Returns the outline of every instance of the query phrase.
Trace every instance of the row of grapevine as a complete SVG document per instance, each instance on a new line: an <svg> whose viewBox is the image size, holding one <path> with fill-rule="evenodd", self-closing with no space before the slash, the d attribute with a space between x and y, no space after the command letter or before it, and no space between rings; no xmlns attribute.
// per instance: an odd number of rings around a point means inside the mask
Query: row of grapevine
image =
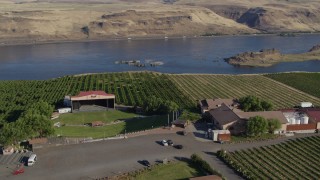
<svg viewBox="0 0 320 180"><path fill-rule="evenodd" d="M247 179L320 179L320 174L319 157L320 151L320 136L312 136L289 141L279 144L268 146L231 152L219 151L218 156Z"/></svg>
<svg viewBox="0 0 320 180"><path fill-rule="evenodd" d="M185 94L195 100L199 100L209 98L239 98L248 95L254 95L259 97L262 99L271 101L275 106L275 108L286 108L293 107L297 105L301 102L309 101L316 105L320 105L320 99L275 81L269 78L265 77L261 75L208 75L187 75L167 75Z"/></svg>
<svg viewBox="0 0 320 180"><path fill-rule="evenodd" d="M319 88L320 80L320 73L279 73L277 74L271 74L265 75L265 76L273 79L288 85L305 92L312 95L320 98L320 86Z"/></svg>

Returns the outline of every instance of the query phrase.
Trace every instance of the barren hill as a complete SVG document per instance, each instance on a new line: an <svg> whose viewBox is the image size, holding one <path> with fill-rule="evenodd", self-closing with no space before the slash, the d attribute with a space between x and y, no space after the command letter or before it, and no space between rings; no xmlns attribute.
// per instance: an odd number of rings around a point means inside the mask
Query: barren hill
<svg viewBox="0 0 320 180"><path fill-rule="evenodd" d="M0 0L0 43L4 44L25 43L34 43L48 41L64 41L106 39L136 37L192 36L216 34L247 34L265 32L315 32L320 31L320 0L308 1L308 3L298 0L258 0L254 1L248 0L239 1L233 0L199 0L195 1L189 0L39 0L35 1L29 0Z"/></svg>

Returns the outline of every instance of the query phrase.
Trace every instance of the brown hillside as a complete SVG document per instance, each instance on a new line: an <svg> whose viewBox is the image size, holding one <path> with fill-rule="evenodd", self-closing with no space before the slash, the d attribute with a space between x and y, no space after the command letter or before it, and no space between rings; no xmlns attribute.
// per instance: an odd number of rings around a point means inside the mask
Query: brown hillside
<svg viewBox="0 0 320 180"><path fill-rule="evenodd" d="M244 0L240 1L234 0L199 0L195 1L191 0L39 0L35 1L31 0L0 0L0 44L31 43L35 43L49 41L98 40L114 38L141 37L187 36L197 36L207 34L245 34L265 32L315 32L320 31L320 0L315 0L306 2L301 0L292 0L288 1L284 0Z"/></svg>

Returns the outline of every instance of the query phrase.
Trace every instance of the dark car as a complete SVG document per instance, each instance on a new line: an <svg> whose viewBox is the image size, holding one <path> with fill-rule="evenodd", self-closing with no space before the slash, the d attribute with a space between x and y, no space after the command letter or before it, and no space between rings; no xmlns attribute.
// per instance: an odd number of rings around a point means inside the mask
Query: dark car
<svg viewBox="0 0 320 180"><path fill-rule="evenodd" d="M167 142L169 146L173 146L173 141L171 140L167 140Z"/></svg>
<svg viewBox="0 0 320 180"><path fill-rule="evenodd" d="M151 166L150 162L146 160L144 160L140 161L141 164L147 167L150 167Z"/></svg>
<svg viewBox="0 0 320 180"><path fill-rule="evenodd" d="M177 149L183 149L183 146L181 145L175 145L174 147Z"/></svg>

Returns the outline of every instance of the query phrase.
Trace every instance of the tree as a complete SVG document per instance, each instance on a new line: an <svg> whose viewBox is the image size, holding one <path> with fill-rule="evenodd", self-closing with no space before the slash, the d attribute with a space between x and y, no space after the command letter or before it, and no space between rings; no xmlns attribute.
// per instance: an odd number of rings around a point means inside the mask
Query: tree
<svg viewBox="0 0 320 180"><path fill-rule="evenodd" d="M49 118L49 116L50 118L54 109L51 105L44 101L40 100L40 101L32 105L31 106L28 110L31 111L36 111L38 114L43 115Z"/></svg>
<svg viewBox="0 0 320 180"><path fill-rule="evenodd" d="M281 128L281 122L277 119L268 119L268 129L269 133L274 133L274 131Z"/></svg>
<svg viewBox="0 0 320 180"><path fill-rule="evenodd" d="M242 109L247 112L248 111L267 111L272 110L273 104L267 101L264 101L255 96L249 95L250 96L246 96L239 99L239 103L240 103Z"/></svg>
<svg viewBox="0 0 320 180"><path fill-rule="evenodd" d="M247 123L247 134L250 136L256 136L266 132L268 129L268 123L266 119L260 116L250 117Z"/></svg>
<svg viewBox="0 0 320 180"><path fill-rule="evenodd" d="M164 102L161 108L163 110L160 110L164 113L168 113L176 111L178 111L179 107L175 102L171 101L168 101L168 100Z"/></svg>
<svg viewBox="0 0 320 180"><path fill-rule="evenodd" d="M180 108L179 107L175 102L171 101L168 100L164 101L160 98L154 97L156 96L151 96L149 99L144 102L143 107L145 113L148 114L166 114L171 112L176 111Z"/></svg>
<svg viewBox="0 0 320 180"><path fill-rule="evenodd" d="M52 122L46 115L40 114L38 110L33 109L29 109L21 118L20 120L23 125L23 129L28 132L29 139L30 138L35 137L45 137L54 134L54 130Z"/></svg>
<svg viewBox="0 0 320 180"><path fill-rule="evenodd" d="M2 128L0 132L0 144L6 145L13 144L17 144L21 139L25 139L26 135L26 134L23 130L20 123L13 122L15 123L5 123Z"/></svg>
<svg viewBox="0 0 320 180"><path fill-rule="evenodd" d="M271 102L267 101L261 101L261 105L263 110L268 111L272 110L273 108L273 104Z"/></svg>
<svg viewBox="0 0 320 180"><path fill-rule="evenodd" d="M154 96L152 96L146 100L143 105L144 112L148 114L160 113L159 112L159 111L163 102L162 99L158 98Z"/></svg>
<svg viewBox="0 0 320 180"><path fill-rule="evenodd" d="M14 122L10 123L3 123L0 133L0 143L5 145L12 144L16 144L20 141L26 139L36 137L43 137L48 136L54 134L54 128L50 117L53 111L53 107L44 101L40 101L30 106L30 108L21 114L20 118Z"/></svg>
<svg viewBox="0 0 320 180"><path fill-rule="evenodd" d="M184 110L181 115L180 118L186 120L195 121L201 119L201 114L194 113Z"/></svg>

